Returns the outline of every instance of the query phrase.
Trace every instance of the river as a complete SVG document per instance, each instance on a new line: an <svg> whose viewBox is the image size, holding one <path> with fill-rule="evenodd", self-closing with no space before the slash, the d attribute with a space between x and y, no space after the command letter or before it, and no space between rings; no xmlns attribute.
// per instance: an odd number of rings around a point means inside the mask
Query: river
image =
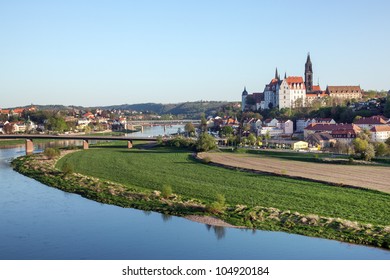
<svg viewBox="0 0 390 280"><path fill-rule="evenodd" d="M73 259L77 260L84 259L184 259L344 259L390 259L390 251L329 240L284 233L208 226L181 218L163 215L156 213L123 208L99 203L49 187L13 171L10 165L10 160L25 153L24 146L0 150L0 259L18 260L23 259Z"/></svg>

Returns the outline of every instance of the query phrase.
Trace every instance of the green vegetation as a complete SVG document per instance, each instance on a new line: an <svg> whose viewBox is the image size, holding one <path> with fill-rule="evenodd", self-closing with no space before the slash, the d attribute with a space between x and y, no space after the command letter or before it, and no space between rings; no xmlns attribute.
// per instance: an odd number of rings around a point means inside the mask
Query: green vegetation
<svg viewBox="0 0 390 280"><path fill-rule="evenodd" d="M168 185L164 185L162 188L161 194L163 196L161 197L168 198L172 195L173 190L172 192L172 187Z"/></svg>
<svg viewBox="0 0 390 280"><path fill-rule="evenodd" d="M196 143L196 150L199 151L207 151L212 150L217 148L217 146L215 142L215 138L212 136L206 133L202 133L199 137Z"/></svg>
<svg viewBox="0 0 390 280"><path fill-rule="evenodd" d="M46 157L50 159L54 159L56 157L60 155L60 153L59 149L55 148L46 148L43 153Z"/></svg>
<svg viewBox="0 0 390 280"><path fill-rule="evenodd" d="M217 194L222 194L226 199L226 203L231 205L242 204L253 206L258 205L309 214L313 214L330 217L337 217L350 220L383 225L390 225L390 195L378 192L337 187L324 184L273 176L253 174L202 164L192 158L188 152L163 148L147 150L132 150L112 148L113 149L90 149L68 155L59 160L57 167L61 169L66 162L73 164L75 172L122 184L131 189L143 192L155 190L162 190L163 185L168 185L175 189L175 193L189 199L195 198L207 204L214 202Z"/></svg>
<svg viewBox="0 0 390 280"><path fill-rule="evenodd" d="M79 194L87 198L104 203L180 216L193 215L214 215L232 224L253 228L283 231L327 238L361 244L366 244L390 249L390 217L389 213L390 195L381 192L345 188L287 178L249 173L203 164L184 151L162 147L148 150L136 149L130 150L109 145L109 148L84 150L69 154L60 159L56 164L61 170L54 167L56 160L48 160L43 154L39 154L17 158L12 162L14 169L45 184L70 192ZM74 168L73 173L68 170ZM174 196L171 189L175 190Z"/></svg>

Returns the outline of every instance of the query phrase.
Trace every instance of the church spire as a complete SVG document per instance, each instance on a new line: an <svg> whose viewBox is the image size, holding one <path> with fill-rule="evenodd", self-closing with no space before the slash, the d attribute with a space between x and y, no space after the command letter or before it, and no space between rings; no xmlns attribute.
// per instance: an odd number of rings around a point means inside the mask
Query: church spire
<svg viewBox="0 0 390 280"><path fill-rule="evenodd" d="M312 64L310 56L310 53L308 53L307 58L307 60L305 64L305 75L304 73L305 79L305 85L307 93L312 91L313 83L313 75Z"/></svg>
<svg viewBox="0 0 390 280"><path fill-rule="evenodd" d="M279 76L277 67L276 66L275 75L275 79L279 79Z"/></svg>
<svg viewBox="0 0 390 280"><path fill-rule="evenodd" d="M284 79L288 78L287 77L286 73L285 71Z"/></svg>

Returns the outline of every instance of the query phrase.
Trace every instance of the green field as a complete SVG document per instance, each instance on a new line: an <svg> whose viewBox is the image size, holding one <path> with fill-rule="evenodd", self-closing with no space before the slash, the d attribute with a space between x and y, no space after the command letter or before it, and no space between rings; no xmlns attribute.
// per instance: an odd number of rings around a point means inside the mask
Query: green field
<svg viewBox="0 0 390 280"><path fill-rule="evenodd" d="M284 210L296 211L307 214L317 214L323 216L334 217L381 225L390 225L390 195L373 191L344 188L318 183L274 176L261 175L226 169L201 163L194 159L188 151L164 148L146 149L129 149L115 147L95 148L70 154L59 160L57 167L61 168L66 161L73 165L76 172L120 183L140 191L151 190L161 190L164 185L171 185L173 192L188 198L197 198L207 203L215 201L216 194L223 194L226 198L227 203L232 205L243 204L250 206L258 205L266 207L274 207Z"/></svg>

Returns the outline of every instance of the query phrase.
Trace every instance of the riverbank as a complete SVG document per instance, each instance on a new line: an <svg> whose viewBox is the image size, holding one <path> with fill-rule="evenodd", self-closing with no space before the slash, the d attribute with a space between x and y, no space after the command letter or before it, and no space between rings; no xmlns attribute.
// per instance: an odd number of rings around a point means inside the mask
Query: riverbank
<svg viewBox="0 0 390 280"><path fill-rule="evenodd" d="M161 213L185 217L190 216L205 217L210 220L210 216L220 219L232 225L260 229L282 231L343 241L380 247L389 249L390 239L390 227L379 223L375 219L365 218L365 220L371 220L376 223L359 222L351 220L315 214L303 214L295 209L281 209L277 207L238 204L228 197L227 203L218 209L210 207L212 200L194 196L185 195L174 188L174 193L166 197L162 196L161 192L153 182L155 189L146 189L134 184L125 184L79 173L67 174L54 167L58 160L48 160L42 154L18 158L13 161L13 165L16 170L45 184L69 192L77 193L87 198L104 203L145 210L152 210ZM95 153L106 152L114 155L116 162L112 164L117 169L116 177L121 177L121 161L120 154L125 155L125 159L140 162L137 156L150 151L129 151L122 149L115 150L106 148L93 151L64 152L62 162L66 162L73 157L78 161L78 156L87 156L90 163L89 170L96 167L92 164L97 160L90 157ZM151 151L148 155L157 155L160 162L165 165L163 156L171 156L171 150ZM215 174L217 169L192 161L182 166L189 166L193 169L197 166L204 170L210 170ZM147 184L148 175L139 163L138 167L142 172L143 184ZM178 168L178 158L174 158L173 168ZM187 184L191 185L190 177L187 171ZM201 171L197 170L197 179L201 177ZM239 177L242 173L234 173L235 177ZM388 196L384 196L387 204L389 202ZM105 162L106 166L111 166L111 162ZM377 211L389 211L384 208ZM236 195L240 195L237 191L233 191ZM378 193L372 195L381 197ZM284 195L278 197L283 200ZM225 171L218 170L226 175ZM101 170L96 170L100 175Z"/></svg>

